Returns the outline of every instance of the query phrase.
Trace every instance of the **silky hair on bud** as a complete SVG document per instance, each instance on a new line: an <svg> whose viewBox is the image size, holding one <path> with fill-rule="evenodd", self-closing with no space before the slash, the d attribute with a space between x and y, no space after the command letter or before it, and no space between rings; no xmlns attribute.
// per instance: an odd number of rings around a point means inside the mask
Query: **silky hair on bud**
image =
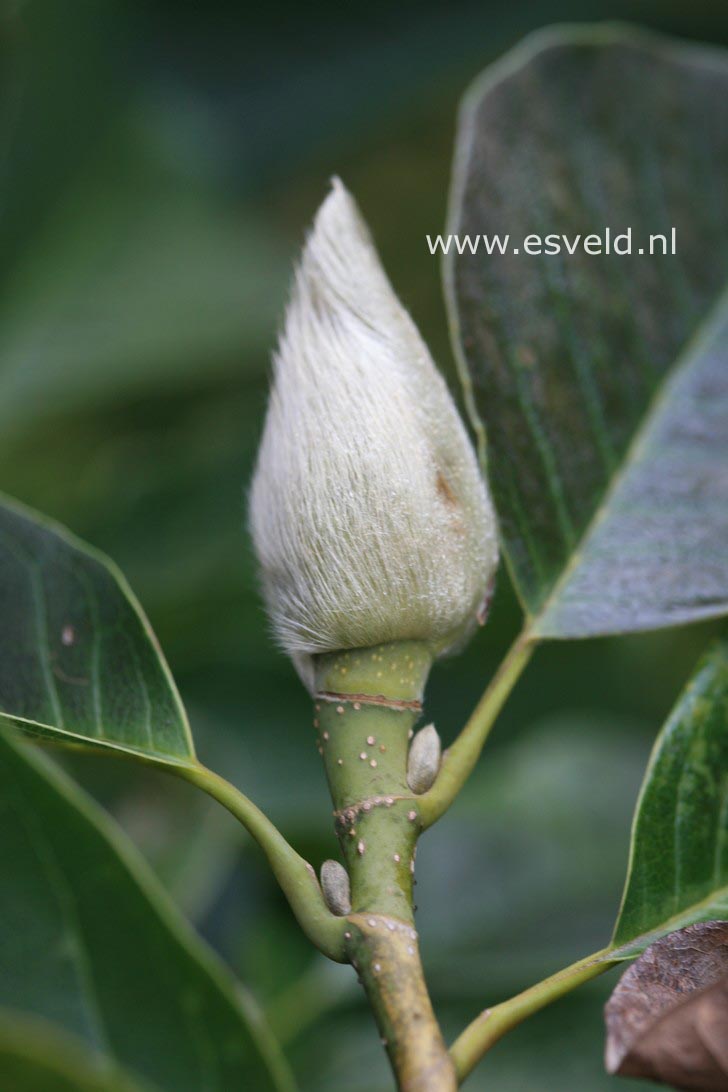
<svg viewBox="0 0 728 1092"><path fill-rule="evenodd" d="M306 678L311 654L405 639L423 639L437 656L459 641L473 623L497 564L496 518L471 445L446 386L414 324L393 291L353 199L337 179L317 214L298 268L273 364L272 390L250 498L250 523L267 604L277 638Z"/></svg>

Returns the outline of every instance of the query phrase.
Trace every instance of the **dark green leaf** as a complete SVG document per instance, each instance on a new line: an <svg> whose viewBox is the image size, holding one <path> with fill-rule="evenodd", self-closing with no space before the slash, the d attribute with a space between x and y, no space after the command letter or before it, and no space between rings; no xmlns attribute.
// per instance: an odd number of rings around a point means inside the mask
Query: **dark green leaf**
<svg viewBox="0 0 728 1092"><path fill-rule="evenodd" d="M619 958L636 954L659 936L693 923L714 920L728 920L728 639L723 639L703 660L657 739L641 791L634 822L628 875L620 912L612 943Z"/></svg>
<svg viewBox="0 0 728 1092"><path fill-rule="evenodd" d="M728 54L619 28L597 27L539 34L487 72L467 99L461 121L450 232L509 236L521 253L449 252L446 269L450 304L473 411L488 434L489 468L510 567L536 636L571 637L654 628L728 612L728 426L728 306L724 295L728 257ZM603 236L608 227L612 236L632 230L632 254L565 254L526 255L522 242L529 235ZM670 236L675 228L676 254L647 253L651 234Z"/></svg>
<svg viewBox="0 0 728 1092"><path fill-rule="evenodd" d="M279 1090L291 1087L286 1073L255 1013L219 963L179 917L147 869L118 830L81 792L36 752L24 753L7 737L0 735L0 916L0 1003L60 1025L116 1064L166 1092L229 1092L233 1089Z"/></svg>
<svg viewBox="0 0 728 1092"><path fill-rule="evenodd" d="M25 1017L13 1012L3 1011L0 1015L0 1087L6 1092L148 1092L149 1088L131 1080L116 1067L95 1055L72 1037L41 1021Z"/></svg>
<svg viewBox="0 0 728 1092"><path fill-rule="evenodd" d="M178 693L148 623L122 576L109 561L83 544L60 527L6 498L0 498L0 721L11 722L29 735L66 743L114 750L162 764L188 764L195 761L192 739Z"/></svg>

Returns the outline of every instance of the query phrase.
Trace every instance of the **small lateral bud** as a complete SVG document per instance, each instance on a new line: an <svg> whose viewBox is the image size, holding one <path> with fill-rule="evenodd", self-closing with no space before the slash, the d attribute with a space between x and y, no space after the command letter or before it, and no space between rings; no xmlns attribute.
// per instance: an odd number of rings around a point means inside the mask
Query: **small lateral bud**
<svg viewBox="0 0 728 1092"><path fill-rule="evenodd" d="M327 906L332 913L338 916L344 916L351 912L350 883L348 873L341 863L332 859L328 859L322 863L320 875L322 889Z"/></svg>
<svg viewBox="0 0 728 1092"><path fill-rule="evenodd" d="M433 723L421 729L415 736L410 747L408 760L407 779L410 789L417 794L421 794L428 790L434 782L439 769L441 757L441 740Z"/></svg>

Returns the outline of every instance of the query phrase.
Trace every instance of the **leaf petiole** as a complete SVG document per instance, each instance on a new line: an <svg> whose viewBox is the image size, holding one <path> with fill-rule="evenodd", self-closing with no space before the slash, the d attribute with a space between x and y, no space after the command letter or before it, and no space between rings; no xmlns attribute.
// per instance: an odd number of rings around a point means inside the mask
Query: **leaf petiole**
<svg viewBox="0 0 728 1092"><path fill-rule="evenodd" d="M527 665L536 646L527 626L513 644L500 665L471 716L455 741L443 754L440 770L432 788L418 798L418 806L423 830L427 828L441 817L454 801L477 762L490 730L513 688Z"/></svg>
<svg viewBox="0 0 728 1092"><path fill-rule="evenodd" d="M330 912L324 901L319 882L311 865L295 851L268 817L248 798L234 786L219 775L200 764L193 766L169 767L169 771L197 786L224 806L245 828L262 848L274 874L300 926L308 937L324 955L337 962L346 962L344 947L344 919L337 917Z"/></svg>
<svg viewBox="0 0 728 1092"><path fill-rule="evenodd" d="M482 1012L460 1035L449 1050L460 1082L465 1079L488 1050L502 1037L525 1019L582 984L598 976L618 963L620 959L610 959L610 948L605 948L559 971L510 999Z"/></svg>

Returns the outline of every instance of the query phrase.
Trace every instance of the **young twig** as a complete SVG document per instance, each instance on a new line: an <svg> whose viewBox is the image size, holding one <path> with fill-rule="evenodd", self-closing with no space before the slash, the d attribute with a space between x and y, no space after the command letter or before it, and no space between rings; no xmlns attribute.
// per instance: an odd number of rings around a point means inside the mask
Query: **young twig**
<svg viewBox="0 0 728 1092"><path fill-rule="evenodd" d="M440 818L450 806L460 791L476 764L490 730L510 693L529 661L536 645L529 635L528 629L524 629L512 646L465 726L455 741L443 754L441 767L436 780L431 789L420 798L419 807L424 830Z"/></svg>

